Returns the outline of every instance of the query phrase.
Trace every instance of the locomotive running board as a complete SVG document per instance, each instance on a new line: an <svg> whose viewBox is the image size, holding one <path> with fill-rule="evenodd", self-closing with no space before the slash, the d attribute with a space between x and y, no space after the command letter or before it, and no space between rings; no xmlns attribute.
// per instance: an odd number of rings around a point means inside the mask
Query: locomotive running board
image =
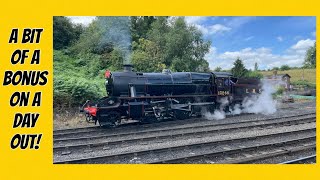
<svg viewBox="0 0 320 180"><path fill-rule="evenodd" d="M191 106L199 106L208 105L212 105L216 103L212 102L203 102L201 103L197 103L181 104L175 104L171 105L171 109L182 110L187 110L185 109L181 109L183 108Z"/></svg>
<svg viewBox="0 0 320 180"><path fill-rule="evenodd" d="M211 105L216 103L213 102L204 102L200 103L191 103L190 105L198 106L205 105Z"/></svg>

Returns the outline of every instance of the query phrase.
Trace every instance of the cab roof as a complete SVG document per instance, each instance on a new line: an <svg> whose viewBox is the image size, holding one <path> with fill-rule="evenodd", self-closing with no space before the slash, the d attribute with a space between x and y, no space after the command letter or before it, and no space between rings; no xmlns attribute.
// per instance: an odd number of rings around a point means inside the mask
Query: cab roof
<svg viewBox="0 0 320 180"><path fill-rule="evenodd" d="M211 72L215 75L213 76L220 77L232 77L233 76L232 73L228 72Z"/></svg>

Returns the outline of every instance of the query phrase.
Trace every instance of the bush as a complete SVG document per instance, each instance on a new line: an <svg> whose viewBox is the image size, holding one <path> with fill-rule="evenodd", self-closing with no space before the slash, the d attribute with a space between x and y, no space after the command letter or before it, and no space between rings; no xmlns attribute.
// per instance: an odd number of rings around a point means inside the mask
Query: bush
<svg viewBox="0 0 320 180"><path fill-rule="evenodd" d="M286 89L282 86L280 86L276 89L278 90L274 93L277 95L282 95L285 90Z"/></svg>
<svg viewBox="0 0 320 180"><path fill-rule="evenodd" d="M81 104L87 100L96 100L105 96L106 94L104 83L104 75L103 77L104 70L100 70L105 67L103 67L99 55L89 54L91 53L74 56L66 55L64 51L54 51L54 107L72 107L77 106Z"/></svg>
<svg viewBox="0 0 320 180"><path fill-rule="evenodd" d="M104 82L103 81L88 79L80 77L73 77L62 75L58 75L54 77L54 105L57 106L66 106L70 107L73 106L77 106L81 104L87 100L96 100L106 95L106 93L104 87Z"/></svg>
<svg viewBox="0 0 320 180"><path fill-rule="evenodd" d="M263 78L263 74L257 71L248 71L246 75L245 76L245 77L252 78L259 78L259 79Z"/></svg>
<svg viewBox="0 0 320 180"><path fill-rule="evenodd" d="M287 65L282 65L280 68L281 71L290 70L291 68Z"/></svg>
<svg viewBox="0 0 320 180"><path fill-rule="evenodd" d="M299 86L308 87L312 88L316 88L316 84L310 82L306 80L300 80L292 82L292 85Z"/></svg>

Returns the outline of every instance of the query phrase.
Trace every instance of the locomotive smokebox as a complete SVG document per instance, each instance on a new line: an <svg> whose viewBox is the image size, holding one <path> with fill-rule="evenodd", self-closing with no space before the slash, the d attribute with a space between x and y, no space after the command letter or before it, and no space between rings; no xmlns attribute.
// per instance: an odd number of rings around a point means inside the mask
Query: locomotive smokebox
<svg viewBox="0 0 320 180"><path fill-rule="evenodd" d="M131 64L124 64L123 67L124 68L124 72L132 72L133 70L133 65Z"/></svg>

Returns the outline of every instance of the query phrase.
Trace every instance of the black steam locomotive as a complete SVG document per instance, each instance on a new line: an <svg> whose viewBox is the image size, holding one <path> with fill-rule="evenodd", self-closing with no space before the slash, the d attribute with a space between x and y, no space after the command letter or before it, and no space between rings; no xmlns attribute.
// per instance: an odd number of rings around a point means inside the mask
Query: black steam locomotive
<svg viewBox="0 0 320 180"><path fill-rule="evenodd" d="M221 107L222 102L227 100L228 104L223 106L223 111L229 111L236 104L241 104L244 98L250 96L260 93L260 84L258 79L240 79L233 77L231 73L221 72L204 73L192 72L171 72L165 69L162 73L141 73L132 71L132 65L124 65L124 72L111 72L107 70L105 74L106 82L106 89L108 96L101 99L96 102L92 103L88 101L83 105L82 109L85 113L88 121L94 121L102 126L114 126L120 124L122 120L134 119L142 122L152 120L160 121L164 119L185 119L194 116L199 116L205 111L213 112Z"/></svg>

